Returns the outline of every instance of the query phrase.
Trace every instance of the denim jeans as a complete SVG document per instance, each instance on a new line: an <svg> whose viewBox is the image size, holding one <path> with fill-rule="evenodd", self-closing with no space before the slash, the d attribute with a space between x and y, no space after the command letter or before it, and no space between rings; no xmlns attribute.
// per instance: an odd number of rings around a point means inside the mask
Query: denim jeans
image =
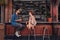
<svg viewBox="0 0 60 40"><path fill-rule="evenodd" d="M26 26L26 25L19 23L15 23L17 24L13 25L16 29L16 31L18 31L23 30Z"/></svg>

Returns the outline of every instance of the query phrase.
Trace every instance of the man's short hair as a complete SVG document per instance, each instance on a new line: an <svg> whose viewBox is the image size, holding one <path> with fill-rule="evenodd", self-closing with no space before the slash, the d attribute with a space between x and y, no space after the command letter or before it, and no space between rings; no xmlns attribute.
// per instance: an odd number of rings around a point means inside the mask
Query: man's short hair
<svg viewBox="0 0 60 40"><path fill-rule="evenodd" d="M15 13L19 8L20 10L20 7L16 7L15 9Z"/></svg>

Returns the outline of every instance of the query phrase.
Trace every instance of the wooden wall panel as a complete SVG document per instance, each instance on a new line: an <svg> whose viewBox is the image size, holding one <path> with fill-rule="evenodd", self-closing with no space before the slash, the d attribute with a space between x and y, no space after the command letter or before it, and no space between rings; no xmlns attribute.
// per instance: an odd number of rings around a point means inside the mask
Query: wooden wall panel
<svg viewBox="0 0 60 40"><path fill-rule="evenodd" d="M35 33L38 37L39 36L43 35L44 29L44 28L48 29L44 32L46 32L46 35L52 35L52 26L51 25L47 25L41 24L43 25L37 25L35 28ZM14 29L15 28L10 25L6 25L6 34L9 35L14 35L14 31L17 29L14 30ZM21 31L21 35L23 36L27 36L27 35L31 34L32 30L30 30L26 27L25 29Z"/></svg>
<svg viewBox="0 0 60 40"><path fill-rule="evenodd" d="M54 25L55 30L55 34L59 36L60 36L60 25L59 24L55 24L57 25Z"/></svg>
<svg viewBox="0 0 60 40"><path fill-rule="evenodd" d="M0 24L0 40L4 40L4 24Z"/></svg>
<svg viewBox="0 0 60 40"><path fill-rule="evenodd" d="M37 25L35 31L37 36L38 35L43 35L44 33L44 28L46 28L45 34L47 35L51 35L52 33L52 27L53 26L49 25L44 24L46 25L42 24L41 25Z"/></svg>
<svg viewBox="0 0 60 40"><path fill-rule="evenodd" d="M51 5L50 5L50 12L54 22L58 22L58 0L56 0L56 3L54 4L54 1L53 0L51 0ZM53 1L53 2L52 2ZM53 3L53 4L52 4Z"/></svg>
<svg viewBox="0 0 60 40"><path fill-rule="evenodd" d="M0 40L4 40L4 29L0 29Z"/></svg>
<svg viewBox="0 0 60 40"><path fill-rule="evenodd" d="M8 22L10 22L12 13L12 0L6 0L5 12L5 20L6 24Z"/></svg>
<svg viewBox="0 0 60 40"><path fill-rule="evenodd" d="M14 27L10 25L6 25L6 34L9 35L14 35Z"/></svg>

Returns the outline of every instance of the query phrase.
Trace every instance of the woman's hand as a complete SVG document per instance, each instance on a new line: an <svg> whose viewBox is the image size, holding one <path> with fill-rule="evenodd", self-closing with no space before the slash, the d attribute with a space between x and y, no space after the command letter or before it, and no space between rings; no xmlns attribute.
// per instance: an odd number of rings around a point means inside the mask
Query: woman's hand
<svg viewBox="0 0 60 40"><path fill-rule="evenodd" d="M28 24L28 21L25 23Z"/></svg>

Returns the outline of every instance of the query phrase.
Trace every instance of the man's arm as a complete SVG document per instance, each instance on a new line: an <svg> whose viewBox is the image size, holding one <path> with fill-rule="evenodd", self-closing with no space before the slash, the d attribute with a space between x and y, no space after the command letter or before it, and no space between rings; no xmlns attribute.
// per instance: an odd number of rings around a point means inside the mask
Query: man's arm
<svg viewBox="0 0 60 40"><path fill-rule="evenodd" d="M14 21L21 22L22 20L22 19L18 19Z"/></svg>

